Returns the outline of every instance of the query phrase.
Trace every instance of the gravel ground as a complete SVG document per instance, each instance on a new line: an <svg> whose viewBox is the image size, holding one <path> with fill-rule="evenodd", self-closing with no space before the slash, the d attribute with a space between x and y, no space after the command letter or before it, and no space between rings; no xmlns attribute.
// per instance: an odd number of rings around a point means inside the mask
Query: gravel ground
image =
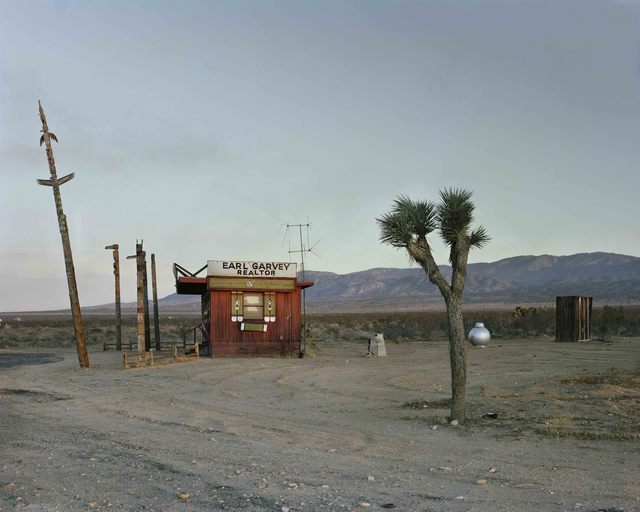
<svg viewBox="0 0 640 512"><path fill-rule="evenodd" d="M501 341L483 349L469 349L468 422L461 427L446 424L449 373L447 345L443 342L388 344L388 358L364 358L365 343L323 344L317 357L302 359L211 359L138 369L121 369L121 353L91 352L92 369L79 370L75 350L11 349L0 353L0 510L53 511L83 510L270 511L398 510L407 511L640 511L640 436L640 395L635 387L640 351L640 339L604 343L559 344L548 341ZM614 370L616 379L604 378Z"/></svg>

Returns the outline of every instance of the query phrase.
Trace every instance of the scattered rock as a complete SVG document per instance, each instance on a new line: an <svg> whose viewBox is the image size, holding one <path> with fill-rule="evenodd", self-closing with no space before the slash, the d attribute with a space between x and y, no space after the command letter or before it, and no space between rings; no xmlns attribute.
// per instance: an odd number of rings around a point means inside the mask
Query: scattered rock
<svg viewBox="0 0 640 512"><path fill-rule="evenodd" d="M177 494L178 498L184 501L188 500L188 499L190 496L191 495L187 492L181 492Z"/></svg>
<svg viewBox="0 0 640 512"><path fill-rule="evenodd" d="M450 422L450 425L455 426L457 426L459 424L458 420L455 420L455 419Z"/></svg>
<svg viewBox="0 0 640 512"><path fill-rule="evenodd" d="M291 512L291 511L290 507L284 506L281 507L281 512Z"/></svg>
<svg viewBox="0 0 640 512"><path fill-rule="evenodd" d="M89 502L88 505L90 508L96 508L98 506L97 502L93 501L91 502Z"/></svg>
<svg viewBox="0 0 640 512"><path fill-rule="evenodd" d="M372 505L368 502L360 502L359 505L362 508L367 508L371 506Z"/></svg>
<svg viewBox="0 0 640 512"><path fill-rule="evenodd" d="M453 471L454 470L450 467L446 466L443 466L438 468L440 471L447 472Z"/></svg>
<svg viewBox="0 0 640 512"><path fill-rule="evenodd" d="M477 481L476 479L475 485L485 485L487 484L487 480L485 479L478 479Z"/></svg>
<svg viewBox="0 0 640 512"><path fill-rule="evenodd" d="M498 470L494 467L492 467L487 471L490 473L496 473L497 471Z"/></svg>
<svg viewBox="0 0 640 512"><path fill-rule="evenodd" d="M292 482L288 484L288 486L289 488L294 489L298 488L298 484Z"/></svg>
<svg viewBox="0 0 640 512"><path fill-rule="evenodd" d="M369 481L373 481L376 479L372 476L368 476L367 479Z"/></svg>
<svg viewBox="0 0 640 512"><path fill-rule="evenodd" d="M460 496L456 496L456 498L454 499L461 501L465 499L465 497L461 495Z"/></svg>
<svg viewBox="0 0 640 512"><path fill-rule="evenodd" d="M396 508L395 504L391 503L386 503L382 505L382 508L388 509L392 509Z"/></svg>
<svg viewBox="0 0 640 512"><path fill-rule="evenodd" d="M434 425L430 428L435 431L436 430L438 429L438 426L436 425Z"/></svg>

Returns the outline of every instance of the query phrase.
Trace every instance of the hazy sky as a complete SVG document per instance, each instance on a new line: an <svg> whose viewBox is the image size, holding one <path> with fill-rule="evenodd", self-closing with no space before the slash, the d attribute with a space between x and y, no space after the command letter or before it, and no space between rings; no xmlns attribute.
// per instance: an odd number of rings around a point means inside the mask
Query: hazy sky
<svg viewBox="0 0 640 512"><path fill-rule="evenodd" d="M604 250L640 256L638 229L640 179L635 165L640 159L640 1L371 1L30 1L0 1L0 311L69 307L63 259L51 189L38 186L35 179L49 177L44 149L39 147L38 99L42 100L50 127L61 143L53 146L60 176L75 170L76 178L61 189L68 218L82 304L106 303L113 299L112 255L103 246L119 242L123 256L134 253L136 238L143 238L147 252L158 254L160 296L173 292L172 262L195 270L211 259L289 260L285 223L312 222L311 243L321 240L306 267L343 273L375 267L407 267L406 255L379 243L375 218L386 211L398 194L435 199L440 188L458 185L473 190L477 221L485 225L493 240L484 250L472 252L470 262L490 261L521 254L566 254ZM123 299L135 300L135 262L123 260ZM436 241L437 261L446 263L446 253Z"/></svg>

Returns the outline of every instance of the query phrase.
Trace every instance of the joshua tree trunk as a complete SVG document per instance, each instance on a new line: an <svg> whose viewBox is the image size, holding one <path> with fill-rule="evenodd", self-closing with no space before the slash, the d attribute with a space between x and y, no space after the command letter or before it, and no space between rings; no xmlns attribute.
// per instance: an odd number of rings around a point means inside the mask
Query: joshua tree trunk
<svg viewBox="0 0 640 512"><path fill-rule="evenodd" d="M381 228L381 241L397 248L405 248L412 260L418 263L424 270L430 282L437 286L446 304L449 328L449 342L452 383L452 399L450 420L463 424L465 417L466 360L466 340L463 323L462 302L469 250L473 247L481 247L490 239L482 225L471 231L470 225L473 219L474 206L471 200L471 192L460 189L446 189L440 192L440 203L436 204L428 201L414 201L403 195L397 199L391 212L376 220ZM452 268L451 285L442 274L434 259L427 236L435 230L440 230L441 237L450 250L449 259Z"/></svg>
<svg viewBox="0 0 640 512"><path fill-rule="evenodd" d="M450 420L457 420L460 424L464 423L465 413L466 368L466 350L462 311L460 298L452 297L446 303L449 327L450 331L449 337L450 351L450 358L452 390L452 399Z"/></svg>

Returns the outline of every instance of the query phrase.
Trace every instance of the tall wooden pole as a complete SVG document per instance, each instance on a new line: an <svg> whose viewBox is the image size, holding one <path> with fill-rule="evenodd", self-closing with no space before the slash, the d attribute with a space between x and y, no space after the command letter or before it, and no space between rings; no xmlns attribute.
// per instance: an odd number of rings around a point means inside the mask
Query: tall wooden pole
<svg viewBox="0 0 640 512"><path fill-rule="evenodd" d="M156 263L155 254L152 253L151 258L152 280L153 301L154 313L154 330L155 342L156 350L161 351L160 331L159 318L158 305L157 288L156 267Z"/></svg>
<svg viewBox="0 0 640 512"><path fill-rule="evenodd" d="M144 256L144 252L142 248L142 242L136 242L136 256L128 256L127 259L136 259L137 277L137 338L138 352L141 353L146 351L144 318L145 314L145 309L144 302L145 298L144 289L144 269L145 265Z"/></svg>
<svg viewBox="0 0 640 512"><path fill-rule="evenodd" d="M150 323L149 304L148 283L148 279L146 257L146 252L142 250L143 268L143 277L144 299L144 323L145 345L145 351L149 351L151 348Z"/></svg>
<svg viewBox="0 0 640 512"><path fill-rule="evenodd" d="M62 242L73 322L74 333L76 341L79 363L82 368L89 368L90 366L79 300L67 222L63 209L59 186L73 179L74 173L70 174L58 179L52 148L51 140L58 142L57 137L49 131L44 111L38 100L40 117L42 124L42 134L39 145L45 144L51 179L38 179L37 181L40 185L51 186L53 190L54 199Z"/></svg>
<svg viewBox="0 0 640 512"><path fill-rule="evenodd" d="M120 278L119 255L119 244L113 244L104 248L107 249L112 249L114 261L113 265L115 278L115 304L116 326L116 350L122 350L122 333L121 312L120 289Z"/></svg>

